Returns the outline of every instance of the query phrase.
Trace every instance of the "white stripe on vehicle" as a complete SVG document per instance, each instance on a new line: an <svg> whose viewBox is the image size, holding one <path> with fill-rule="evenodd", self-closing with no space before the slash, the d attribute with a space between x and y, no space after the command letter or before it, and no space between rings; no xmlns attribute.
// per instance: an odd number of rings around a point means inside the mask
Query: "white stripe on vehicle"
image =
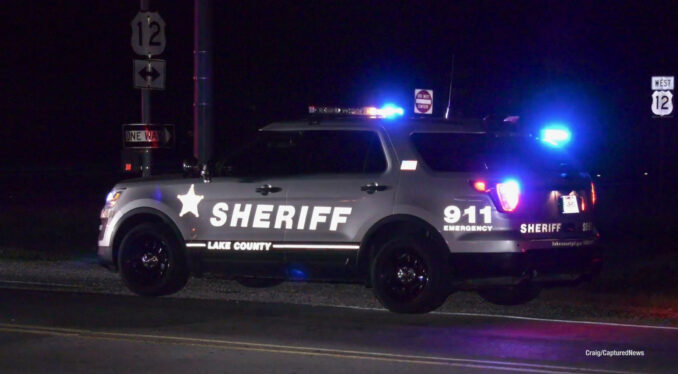
<svg viewBox="0 0 678 374"><path fill-rule="evenodd" d="M273 249L345 249L356 250L361 247L358 245L351 245L329 244L273 244Z"/></svg>

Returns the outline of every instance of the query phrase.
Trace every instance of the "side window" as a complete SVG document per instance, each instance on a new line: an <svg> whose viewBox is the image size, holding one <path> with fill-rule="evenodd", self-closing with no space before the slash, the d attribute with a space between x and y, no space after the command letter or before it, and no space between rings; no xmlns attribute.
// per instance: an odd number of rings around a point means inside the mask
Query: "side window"
<svg viewBox="0 0 678 374"><path fill-rule="evenodd" d="M373 131L311 130L307 131L274 131L262 132L254 142L245 146L217 165L218 175L241 177L276 176L319 174L347 174L380 173L386 170L387 164L379 136Z"/></svg>
<svg viewBox="0 0 678 374"><path fill-rule="evenodd" d="M246 145L217 165L218 170L220 175L243 177L270 176L281 176L297 173L295 159L296 149L298 146L298 132L263 132L257 136L256 140Z"/></svg>
<svg viewBox="0 0 678 374"><path fill-rule="evenodd" d="M477 134L447 133L415 133L411 135L411 139L416 149L426 164L435 171L446 172L459 172L480 171L487 170L482 153L485 148L485 135Z"/></svg>
<svg viewBox="0 0 678 374"><path fill-rule="evenodd" d="M301 134L299 152L305 153L299 155L301 163L300 169L303 174L346 174L379 173L385 171L387 165L381 142L377 134L372 131L344 131L318 130L316 131L305 131Z"/></svg>

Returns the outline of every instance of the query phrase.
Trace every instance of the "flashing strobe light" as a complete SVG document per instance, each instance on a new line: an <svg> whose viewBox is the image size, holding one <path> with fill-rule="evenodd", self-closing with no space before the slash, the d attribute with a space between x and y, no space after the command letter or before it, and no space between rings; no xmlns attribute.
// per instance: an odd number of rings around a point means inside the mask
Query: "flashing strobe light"
<svg viewBox="0 0 678 374"><path fill-rule="evenodd" d="M404 109L392 104L387 104L380 108L374 107L352 108L328 107L323 107L309 106L309 114L343 115L354 116L364 116L372 118L395 118L404 115Z"/></svg>
<svg viewBox="0 0 678 374"><path fill-rule="evenodd" d="M382 107L382 108L378 110L379 114L384 118L393 118L398 116L402 116L404 113L404 109L393 104L387 104Z"/></svg>
<svg viewBox="0 0 678 374"><path fill-rule="evenodd" d="M597 196L596 192L595 185L592 181L591 184L591 199L592 205L594 205L596 204Z"/></svg>
<svg viewBox="0 0 678 374"><path fill-rule="evenodd" d="M510 179L496 185L496 189L497 195L501 208L505 212L513 212L517 207L519 203L520 197L520 185L516 180Z"/></svg>
<svg viewBox="0 0 678 374"><path fill-rule="evenodd" d="M472 186L476 191L481 192L487 192L487 186L486 182L478 180L479 181L474 181L472 184Z"/></svg>
<svg viewBox="0 0 678 374"><path fill-rule="evenodd" d="M566 127L558 124L553 124L541 129L540 134L540 140L550 146L555 147L560 147L567 143L571 140L571 134L570 130Z"/></svg>

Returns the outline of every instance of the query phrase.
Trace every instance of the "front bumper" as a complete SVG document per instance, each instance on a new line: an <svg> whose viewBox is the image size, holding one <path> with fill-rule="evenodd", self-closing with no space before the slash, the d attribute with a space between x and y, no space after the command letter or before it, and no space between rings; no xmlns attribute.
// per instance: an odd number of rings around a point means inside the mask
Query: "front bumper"
<svg viewBox="0 0 678 374"><path fill-rule="evenodd" d="M110 246L98 246L98 258L99 264L113 271L117 271L117 263L113 260L112 247Z"/></svg>
<svg viewBox="0 0 678 374"><path fill-rule="evenodd" d="M598 245L569 248L528 249L520 252L492 253L469 253L453 254L451 260L455 283L471 286L500 285L509 285L527 281L537 282L546 285L565 285L574 284L582 280L589 279L595 276L600 272L602 265L602 250Z"/></svg>

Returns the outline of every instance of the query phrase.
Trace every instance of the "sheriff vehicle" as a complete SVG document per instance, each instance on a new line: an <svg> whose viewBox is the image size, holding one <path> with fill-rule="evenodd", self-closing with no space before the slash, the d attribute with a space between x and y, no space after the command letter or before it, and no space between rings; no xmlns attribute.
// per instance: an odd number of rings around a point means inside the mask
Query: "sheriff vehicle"
<svg viewBox="0 0 678 374"><path fill-rule="evenodd" d="M372 288L377 299L389 310L402 313L421 313L437 309L454 290L476 290L488 302L510 305L532 301L544 286L570 285L596 274L601 264L598 235L592 221L597 194L588 174L582 172L561 145L571 137L566 128L548 128L536 136L520 133L512 122L471 121L403 118L401 109L395 107L348 109L310 107L312 116L302 121L274 123L259 130L257 140L210 166L187 162L184 176L160 176L120 182L109 194L101 214L98 254L103 264L119 272L128 289L142 296L168 295L182 289L190 275L218 274L252 287L272 286L285 280L359 282Z"/></svg>

